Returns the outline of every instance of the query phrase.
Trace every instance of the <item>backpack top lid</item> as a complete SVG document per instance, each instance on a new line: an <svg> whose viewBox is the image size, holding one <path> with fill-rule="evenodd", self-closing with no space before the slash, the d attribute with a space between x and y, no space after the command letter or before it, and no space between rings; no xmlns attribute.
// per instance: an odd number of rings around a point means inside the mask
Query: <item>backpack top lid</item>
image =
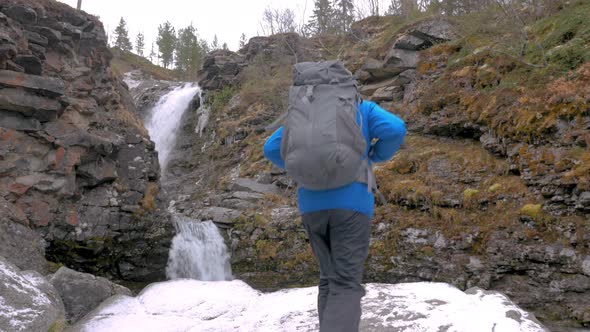
<svg viewBox="0 0 590 332"><path fill-rule="evenodd" d="M346 83L345 82L354 81L354 77L351 74L340 61L336 60L331 61L315 62L304 62L298 63L293 66L293 86L309 85L330 84Z"/></svg>

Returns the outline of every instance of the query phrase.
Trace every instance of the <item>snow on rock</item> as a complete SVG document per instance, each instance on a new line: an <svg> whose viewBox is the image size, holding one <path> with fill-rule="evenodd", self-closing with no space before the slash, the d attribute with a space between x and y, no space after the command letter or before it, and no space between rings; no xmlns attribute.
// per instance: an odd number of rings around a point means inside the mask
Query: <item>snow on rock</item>
<svg viewBox="0 0 590 332"><path fill-rule="evenodd" d="M119 295L111 298L73 327L72 331L88 332L117 331L204 331L216 332L231 331L318 331L316 307L317 287L281 290L273 293L260 293L239 280L210 282L182 279L150 285L135 298ZM536 332L547 331L533 316L518 307L502 294L474 288L464 292L447 284L422 282L401 284L366 284L367 294L363 300L363 313L360 331L419 332L471 332L475 331Z"/></svg>
<svg viewBox="0 0 590 332"><path fill-rule="evenodd" d="M12 332L25 331L47 331L53 326L64 323L64 308L60 298L56 294L56 290L39 274L32 271L22 272L16 266L9 262L4 258L0 256L0 331L8 331Z"/></svg>

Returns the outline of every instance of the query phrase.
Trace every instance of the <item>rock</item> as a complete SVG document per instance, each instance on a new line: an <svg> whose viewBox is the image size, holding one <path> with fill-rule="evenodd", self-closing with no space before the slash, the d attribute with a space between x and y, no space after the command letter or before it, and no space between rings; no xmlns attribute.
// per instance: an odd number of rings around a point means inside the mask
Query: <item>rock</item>
<svg viewBox="0 0 590 332"><path fill-rule="evenodd" d="M46 59L46 54L45 56L46 51L47 50L43 47L39 45L31 43L29 43L29 48L33 54L39 58L39 59L44 60Z"/></svg>
<svg viewBox="0 0 590 332"><path fill-rule="evenodd" d="M0 309L0 331L51 331L55 328L63 328L64 324L64 307L59 298L55 296L56 292L40 275L32 273L24 273L14 265L9 262L4 258L0 256Z"/></svg>
<svg viewBox="0 0 590 332"><path fill-rule="evenodd" d="M48 40L48 45L49 45L55 48L59 46L61 43L62 39L62 35L60 32L48 27L44 26L29 26L26 28L30 31L35 32L47 38Z"/></svg>
<svg viewBox="0 0 590 332"><path fill-rule="evenodd" d="M409 34L405 34L398 38L394 44L394 48L415 51L421 50L432 46L432 43L426 41L422 39Z"/></svg>
<svg viewBox="0 0 590 332"><path fill-rule="evenodd" d="M377 90L387 88L396 87L400 87L407 83L410 83L408 79L401 76L397 76L397 77L384 81L372 84L364 85L360 89L360 93L364 96L370 96L374 94Z"/></svg>
<svg viewBox="0 0 590 332"><path fill-rule="evenodd" d="M85 184L86 186L93 187L101 184L107 182L113 181L118 177L117 173L116 166L111 160L101 158L96 161L88 164L84 164L78 167L78 174L84 178Z"/></svg>
<svg viewBox="0 0 590 332"><path fill-rule="evenodd" d="M392 48L389 52L385 58L384 63L384 68L391 70L399 70L400 72L407 69L416 69L418 62L418 52L402 49Z"/></svg>
<svg viewBox="0 0 590 332"><path fill-rule="evenodd" d="M45 243L41 236L25 225L28 224L28 220L24 212L18 207L0 197L0 256L4 257L23 270L34 270L40 273L46 273L48 268L47 262L45 259Z"/></svg>
<svg viewBox="0 0 590 332"><path fill-rule="evenodd" d="M39 120L33 118L25 117L19 113L0 111L0 127L8 128L21 131L38 131L42 129L42 127Z"/></svg>
<svg viewBox="0 0 590 332"><path fill-rule="evenodd" d="M0 44L0 62L7 59L12 59L15 55L16 57L17 51L16 46L12 44Z"/></svg>
<svg viewBox="0 0 590 332"><path fill-rule="evenodd" d="M232 224L234 220L238 218L243 212L236 210L227 208L219 207L209 207L203 209L197 210L195 217L202 220L211 220L217 223L224 224Z"/></svg>
<svg viewBox="0 0 590 332"><path fill-rule="evenodd" d="M21 87L34 92L40 93L48 97L61 97L65 92L65 84L63 80L57 78L43 77L25 74L4 70L0 70L0 85L8 87Z"/></svg>
<svg viewBox="0 0 590 332"><path fill-rule="evenodd" d="M455 27L455 25L448 20L444 19L429 19L431 20L426 20L416 25L413 29L409 31L409 34L413 36L424 40L434 44L447 41L452 40L458 37L457 30Z"/></svg>
<svg viewBox="0 0 590 332"><path fill-rule="evenodd" d="M42 63L40 59L36 56L32 55L19 55L14 58L14 62L23 67L25 71L25 73L35 75L42 75Z"/></svg>
<svg viewBox="0 0 590 332"><path fill-rule="evenodd" d="M100 305L103 301L112 296L118 294L126 295L130 296L132 294L130 290L101 277L97 277L87 273L83 273L72 270L66 267L62 267L48 280L57 290L63 300L65 307L67 320L72 323L77 321L89 312Z"/></svg>
<svg viewBox="0 0 590 332"><path fill-rule="evenodd" d="M380 88L374 92L370 99L375 102L390 101L400 101L403 97L403 88L399 86L390 86L386 87Z"/></svg>
<svg viewBox="0 0 590 332"><path fill-rule="evenodd" d="M23 73L25 72L25 70L24 68L13 61L11 60L7 60L6 63L6 69L12 71Z"/></svg>
<svg viewBox="0 0 590 332"><path fill-rule="evenodd" d="M25 35L29 42L30 43L32 43L45 47L48 45L48 38L39 34L39 33L34 32L26 30L25 31Z"/></svg>
<svg viewBox="0 0 590 332"><path fill-rule="evenodd" d="M57 118L58 112L62 110L62 105L58 101L44 97L33 95L23 90L7 88L8 89L3 89L0 95L0 108L4 110L12 111L21 113L26 116L31 116L43 122L49 121Z"/></svg>
<svg viewBox="0 0 590 332"><path fill-rule="evenodd" d="M265 195L259 193L249 192L238 191L236 192L232 192L231 197L235 198L252 202L255 202L265 197L263 196Z"/></svg>
<svg viewBox="0 0 590 332"><path fill-rule="evenodd" d="M36 11L31 8L17 5L14 5L4 10L4 13L9 17L23 24L37 24L37 15Z"/></svg>
<svg viewBox="0 0 590 332"><path fill-rule="evenodd" d="M231 191L242 191L253 192L263 194L280 194L280 189L274 185L262 184L258 183L253 180L245 178L238 178L231 186Z"/></svg>

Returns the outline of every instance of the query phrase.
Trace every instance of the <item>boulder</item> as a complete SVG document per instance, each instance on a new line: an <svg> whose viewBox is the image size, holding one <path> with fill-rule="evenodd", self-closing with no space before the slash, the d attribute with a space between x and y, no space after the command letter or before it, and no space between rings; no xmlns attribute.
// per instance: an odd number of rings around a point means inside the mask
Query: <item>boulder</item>
<svg viewBox="0 0 590 332"><path fill-rule="evenodd" d="M222 224L232 224L234 220L238 218L242 213L241 211L233 209L220 207L210 207L198 210L195 217L202 220L211 220L214 222Z"/></svg>
<svg viewBox="0 0 590 332"><path fill-rule="evenodd" d="M116 169L116 165L111 161L107 159L100 158L92 163L84 164L78 167L78 174L85 179L85 185L90 187L94 187L100 184L107 182L113 181L118 177Z"/></svg>
<svg viewBox="0 0 590 332"><path fill-rule="evenodd" d="M32 43L45 47L48 45L48 38L39 34L39 33L34 32L26 30L25 31L25 35L30 44L31 43Z"/></svg>
<svg viewBox="0 0 590 332"><path fill-rule="evenodd" d="M417 67L418 59L418 52L404 49L392 48L389 52L385 58L384 64L384 68L390 70L399 70L399 72L403 71L407 69L414 69Z"/></svg>
<svg viewBox="0 0 590 332"><path fill-rule="evenodd" d="M97 277L87 273L83 273L72 270L66 267L61 267L56 273L52 275L49 281L57 290L62 299L65 306L66 317L69 322L75 322L92 310L97 307L105 300L113 295L120 294L130 296L132 295L131 291L124 287L114 283L105 278Z"/></svg>
<svg viewBox="0 0 590 332"><path fill-rule="evenodd" d="M410 34L404 34L396 40L394 44L394 48L415 51L421 50L432 46L432 43L429 42L417 37Z"/></svg>
<svg viewBox="0 0 590 332"><path fill-rule="evenodd" d="M452 40L458 37L457 30L454 24L448 20L443 18L438 19L429 19L419 23L409 31L410 35L421 39L429 42L433 44L447 41Z"/></svg>
<svg viewBox="0 0 590 332"><path fill-rule="evenodd" d="M55 290L42 276L37 273L24 273L17 267L9 262L3 257L0 256L0 331L46 331L61 330L64 325L64 307Z"/></svg>
<svg viewBox="0 0 590 332"><path fill-rule="evenodd" d="M14 88L22 88L42 94L48 97L61 97L65 92L65 85L64 81L58 78L43 77L4 70L0 70L0 85L2 86Z"/></svg>

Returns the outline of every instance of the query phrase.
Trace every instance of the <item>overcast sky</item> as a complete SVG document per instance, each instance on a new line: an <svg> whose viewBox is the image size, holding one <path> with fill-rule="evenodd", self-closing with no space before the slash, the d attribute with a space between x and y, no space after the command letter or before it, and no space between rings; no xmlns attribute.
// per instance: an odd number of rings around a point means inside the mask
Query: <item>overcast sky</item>
<svg viewBox="0 0 590 332"><path fill-rule="evenodd" d="M309 17L314 7L314 0L82 0L82 10L91 14L99 16L110 35L118 24L122 16L126 21L131 41L135 44L135 39L138 32L143 32L146 40L146 45L144 53L149 54L152 42L156 39L158 25L168 20L177 29L186 27L192 22L200 37L210 43L216 34L220 45L226 42L231 50L237 50L241 33L245 34L247 39L262 34L260 23L263 11L267 7L283 9L288 8L293 9L297 17L297 25L301 24L302 17ZM57 0L76 8L77 0ZM369 0L356 0L359 7ZM381 8L386 8L387 0L381 0Z"/></svg>

